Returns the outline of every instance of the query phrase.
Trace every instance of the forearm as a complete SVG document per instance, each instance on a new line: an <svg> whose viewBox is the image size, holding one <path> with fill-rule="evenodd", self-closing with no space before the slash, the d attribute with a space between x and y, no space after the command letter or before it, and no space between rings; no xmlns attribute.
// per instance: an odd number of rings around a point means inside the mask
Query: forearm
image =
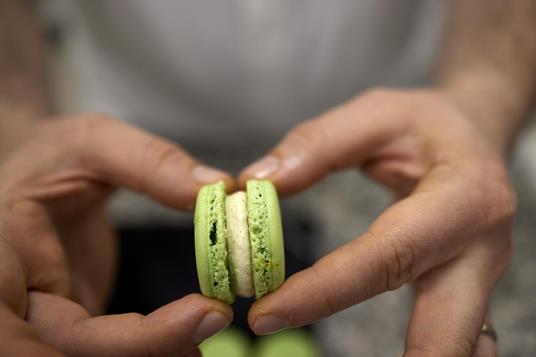
<svg viewBox="0 0 536 357"><path fill-rule="evenodd" d="M46 51L44 40L36 18L28 1L22 0L0 0L0 156L8 150L29 127L42 118L50 111L49 91L47 78Z"/></svg>
<svg viewBox="0 0 536 357"><path fill-rule="evenodd" d="M477 1L451 0L438 74L438 85L454 100L477 122L479 126L503 151L507 150L517 130L528 115L536 94L536 41L534 37L536 33L536 3L532 0L485 0Z"/></svg>

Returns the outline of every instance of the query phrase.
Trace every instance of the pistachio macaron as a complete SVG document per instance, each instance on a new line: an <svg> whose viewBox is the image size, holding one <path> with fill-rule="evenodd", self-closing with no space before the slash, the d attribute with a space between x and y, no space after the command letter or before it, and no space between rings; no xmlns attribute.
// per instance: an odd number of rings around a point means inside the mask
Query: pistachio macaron
<svg viewBox="0 0 536 357"><path fill-rule="evenodd" d="M249 180L246 185L246 191L240 191L226 196L224 183L220 182L202 187L198 193L195 210L195 245L197 270L200 287L203 295L230 303L234 302L235 296L250 297L254 295L257 299L275 290L283 283L285 276L285 268L283 234L279 202L276 190L272 183L266 180Z"/></svg>

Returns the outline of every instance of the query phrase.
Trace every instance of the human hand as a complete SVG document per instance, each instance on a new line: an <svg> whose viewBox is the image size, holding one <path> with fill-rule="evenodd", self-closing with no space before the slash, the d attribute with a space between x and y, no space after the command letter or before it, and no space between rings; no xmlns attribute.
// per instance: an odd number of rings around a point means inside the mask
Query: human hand
<svg viewBox="0 0 536 357"><path fill-rule="evenodd" d="M224 179L229 188L234 184L228 175L201 165L176 145L115 120L98 115L85 115L77 118L54 120L37 127L0 166L0 344L5 355L57 356L61 353L76 356L150 356L195 354L199 353L195 345L228 325L232 318L232 311L226 304L194 294L173 302L146 316L135 313L92 317L102 312L113 274L114 260L113 232L105 214L105 201L114 188L123 187L144 193L158 201L179 210L192 207L198 189L202 184Z"/></svg>
<svg viewBox="0 0 536 357"><path fill-rule="evenodd" d="M413 282L415 287L415 302L406 337L405 356L472 356L486 313L490 296L499 278L509 264L511 255L511 225L515 207L515 196L509 184L503 160L504 147L498 144L450 97L439 89L409 91L377 90L366 94L295 128L263 159L246 168L239 178L241 184L251 177L272 179L283 196L304 190L333 172L358 167L375 180L392 190L397 200L359 237L322 258L311 267L292 276L275 292L256 302L250 310L249 324L256 333L261 334L282 328L306 325L386 291L397 289L408 282Z"/></svg>

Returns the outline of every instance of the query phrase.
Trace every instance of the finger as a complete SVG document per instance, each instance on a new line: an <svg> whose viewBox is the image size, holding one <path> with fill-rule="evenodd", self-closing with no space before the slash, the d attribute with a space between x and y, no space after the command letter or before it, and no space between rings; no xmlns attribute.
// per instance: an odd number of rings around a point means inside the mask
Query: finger
<svg viewBox="0 0 536 357"><path fill-rule="evenodd" d="M480 356L493 356L494 346L491 339L481 335L481 328L485 320L489 298L498 278L495 257L487 256L486 248L478 247L453 261L430 272L417 280L416 285L416 299L407 334L405 356L468 356L473 356L477 345L477 341L481 340L479 344Z"/></svg>
<svg viewBox="0 0 536 357"><path fill-rule="evenodd" d="M71 299L81 304L92 315L98 315L103 313L112 291L116 271L117 243L117 238L107 213L102 207L91 207L84 215L71 218L69 223L65 223L61 226L62 230L61 234L70 272L72 291L76 296L71 295Z"/></svg>
<svg viewBox="0 0 536 357"><path fill-rule="evenodd" d="M478 339L473 357L496 357L498 352L497 351L497 347L495 341L490 337L486 335L481 334Z"/></svg>
<svg viewBox="0 0 536 357"><path fill-rule="evenodd" d="M401 137L404 130L404 118L386 123L385 119L392 117L391 108L379 105L376 94L372 93L331 110L318 118L304 122L289 132L279 144L265 157L249 166L239 175L239 184L244 185L247 180L253 178L267 178L273 181L283 196L303 190L321 179L331 172L345 168L362 164L393 138Z"/></svg>
<svg viewBox="0 0 536 357"><path fill-rule="evenodd" d="M68 297L70 291L69 276L67 268L67 263L63 249L49 218L40 205L34 202L22 202L15 204L1 202L0 207L1 226L0 243L0 255L16 256L21 269L24 273L23 292L18 294L25 297L27 289L38 289ZM5 273L6 278L13 277L15 272L7 265L9 270ZM12 289L12 285L4 284L5 289ZM0 259L1 265L6 266L4 262Z"/></svg>
<svg viewBox="0 0 536 357"><path fill-rule="evenodd" d="M24 316L26 309L26 288L27 274L24 268L21 257L16 252L12 245L4 238L0 236L0 305L10 309L16 314L20 316Z"/></svg>
<svg viewBox="0 0 536 357"><path fill-rule="evenodd" d="M228 187L232 187L232 179L228 174L201 164L194 159L177 145L116 120L99 119L94 122L90 121L89 127L82 140L83 144L80 153L84 161L97 172L98 176L103 178L114 186L122 186L145 193L162 202L178 208L185 208L194 203L196 193L201 185L224 180Z"/></svg>
<svg viewBox="0 0 536 357"><path fill-rule="evenodd" d="M27 276L21 260L12 247L5 239L0 237L0 346L0 355L4 356L58 356L60 355L42 343L33 329L24 320L24 316L26 312L27 301L26 296L26 284Z"/></svg>
<svg viewBox="0 0 536 357"><path fill-rule="evenodd" d="M62 355L55 351L50 347L41 342L38 336L28 323L25 322L21 317L16 314L8 307L0 303L0 355L5 356L31 356L58 357Z"/></svg>
<svg viewBox="0 0 536 357"><path fill-rule="evenodd" d="M258 334L268 333L281 328L305 325L332 314L383 292L396 289L406 283L415 279L427 271L456 257L467 245L482 228L477 223L481 214L487 215L482 206L477 210L473 208L478 199L456 185L454 179L445 188L441 182L437 185L425 181L417 192L410 197L395 204L377 219L365 234L322 258L311 267L292 276L275 292L256 302L250 310L248 319L251 327Z"/></svg>
<svg viewBox="0 0 536 357"><path fill-rule="evenodd" d="M186 357L202 357L202 354L198 346L195 347L184 356Z"/></svg>
<svg viewBox="0 0 536 357"><path fill-rule="evenodd" d="M229 306L218 301L205 298L197 294L190 295L167 305L146 316L135 314L108 315L91 318L83 308L69 300L52 295L36 292L32 292L29 297L28 320L44 341L59 348L68 355L87 356L96 356L125 355L131 356L146 355L156 356L165 355L180 355L192 350L196 344L227 327L232 319L232 311Z"/></svg>
<svg viewBox="0 0 536 357"><path fill-rule="evenodd" d="M189 208L193 205L197 191L201 185L223 180L230 190L233 185L233 179L228 174L199 163L188 154L178 145L117 120L111 119L101 115L87 115L77 119L55 121L42 128L37 138L16 155L15 160L10 160L10 173L11 182L21 182L20 177L13 177L14 173L22 172L26 177L26 182L30 176L35 181L25 192L31 190L32 195L43 199L56 197L81 189L91 181L103 183L117 187L124 187L147 194L160 202L179 209ZM39 153L41 162L29 164L27 160Z"/></svg>

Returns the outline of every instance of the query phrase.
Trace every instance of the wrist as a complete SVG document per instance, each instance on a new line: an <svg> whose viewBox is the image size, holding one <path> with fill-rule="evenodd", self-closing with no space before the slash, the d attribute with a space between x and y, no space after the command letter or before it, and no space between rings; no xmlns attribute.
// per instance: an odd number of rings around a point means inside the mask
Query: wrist
<svg viewBox="0 0 536 357"><path fill-rule="evenodd" d="M482 68L450 74L447 78L442 78L435 89L461 110L473 123L486 138L504 154L508 152L517 132L530 110L532 97L532 90L520 85L507 76L492 69Z"/></svg>

